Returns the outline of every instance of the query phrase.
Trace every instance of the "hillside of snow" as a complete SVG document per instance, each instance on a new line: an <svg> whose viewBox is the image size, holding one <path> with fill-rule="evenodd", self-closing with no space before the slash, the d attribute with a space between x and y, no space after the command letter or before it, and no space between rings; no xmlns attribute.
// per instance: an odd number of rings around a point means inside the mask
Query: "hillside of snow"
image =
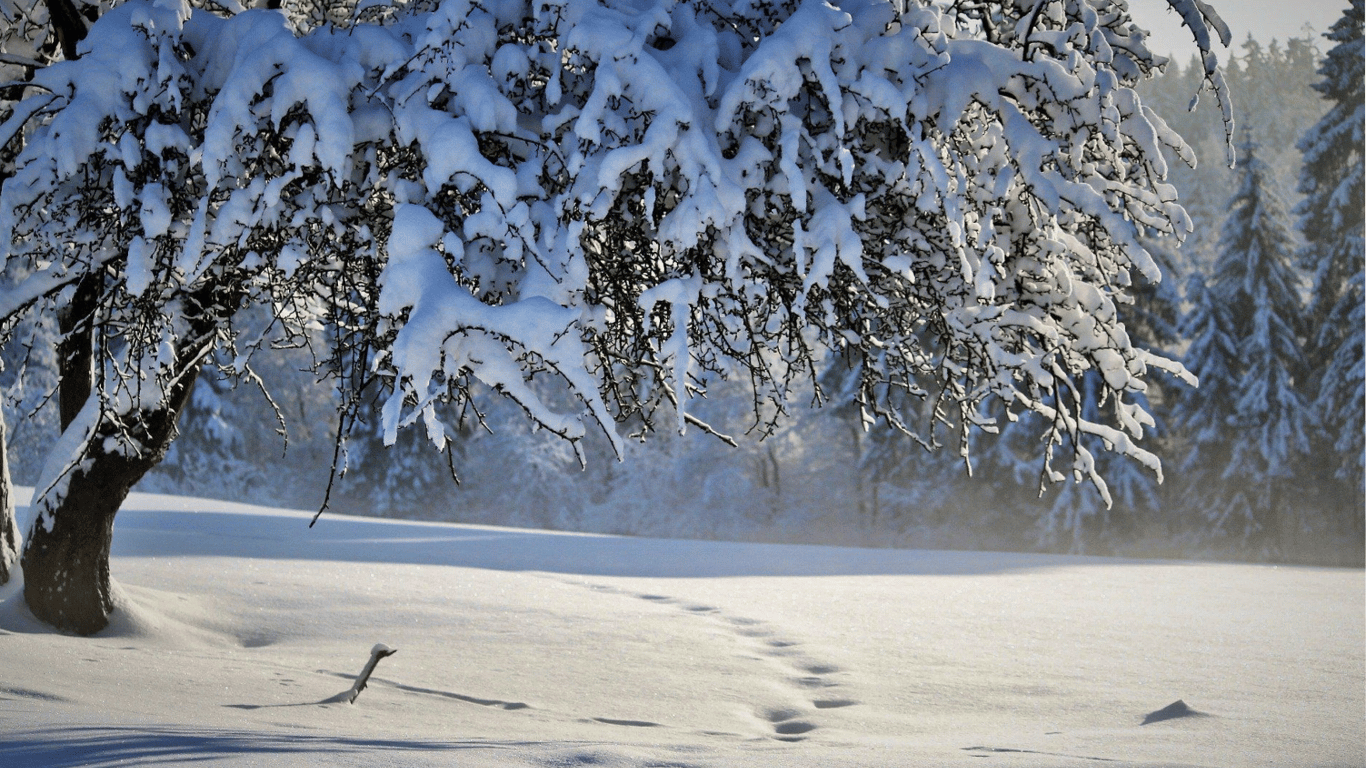
<svg viewBox="0 0 1366 768"><path fill-rule="evenodd" d="M1360 570L979 553L855 549L646 539L328 516L310 530L307 513L177 497L134 493L117 520L112 568L120 599L113 626L91 639L57 635L29 616L15 583L0 589L0 765L12 767L163 764L309 766L1075 766L1360 766L1366 763L1366 583ZM355 703L321 703L347 689L377 642L393 647ZM1187 715L1143 724L1145 716L1181 699Z"/></svg>

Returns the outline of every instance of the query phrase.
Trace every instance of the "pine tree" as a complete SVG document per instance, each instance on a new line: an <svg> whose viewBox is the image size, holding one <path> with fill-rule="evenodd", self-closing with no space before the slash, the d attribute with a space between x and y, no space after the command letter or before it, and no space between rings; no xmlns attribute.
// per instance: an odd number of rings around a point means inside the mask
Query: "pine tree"
<svg viewBox="0 0 1366 768"><path fill-rule="evenodd" d="M1040 543L1050 549L1060 549L1075 554L1081 554L1094 547L1088 545L1108 523L1108 515L1113 503L1108 486L1104 497L1093 487L1089 487L1079 473L1068 481L1062 482L1048 507L1040 516ZM1092 370L1080 379L1080 387L1089 394L1096 390L1100 382L1097 374ZM1098 405L1088 402L1089 418L1097 417ZM1094 451L1096 441L1083 439L1083 445L1089 450ZM1047 503L1048 497L1042 499Z"/></svg>
<svg viewBox="0 0 1366 768"><path fill-rule="evenodd" d="M218 498L245 499L250 489L263 481L261 465L248 449L244 431L256 427L232 409L233 380L207 365L200 383L195 388L178 421L178 428L182 435L169 449L166 457L141 486L143 490L168 491L193 488L195 494Z"/></svg>
<svg viewBox="0 0 1366 768"><path fill-rule="evenodd" d="M1209 508L1215 526L1270 554L1283 554L1293 546L1300 510L1290 508L1284 493L1308 449L1307 409L1303 389L1307 368L1299 343L1305 324L1300 294L1302 277L1294 265L1295 243L1286 208L1279 195L1274 173L1257 155L1257 145L1248 139L1239 149L1241 164L1238 187L1230 201L1230 215L1223 229L1210 297L1228 310L1231 335L1239 362L1228 420L1232 442L1223 477L1228 483L1228 494Z"/></svg>
<svg viewBox="0 0 1366 768"><path fill-rule="evenodd" d="M1283 178L1293 178L1299 171L1301 156L1294 148L1295 141L1324 113L1324 103L1312 89L1319 54L1311 37L1291 37L1284 41L1259 41L1248 37L1226 66L1226 77L1236 96L1233 115L1238 126L1251 128L1261 143L1261 158ZM1199 89L1201 73L1199 57L1182 66L1170 62L1162 75L1150 82L1143 92L1145 103L1151 104L1176 132L1189 140L1201 162L1194 168L1173 164L1170 180L1180 191L1181 200L1195 227L1180 247L1181 263L1208 271L1217 259L1217 244L1224 219L1228 191L1236 186L1236 171L1222 160L1218 113L1208 109L1188 110L1190 95Z"/></svg>
<svg viewBox="0 0 1366 768"><path fill-rule="evenodd" d="M963 484L963 490L981 511L981 525L985 529L989 523L992 535L1032 543L1041 549L1069 551L1072 547L1069 536L1061 535L1062 528L1053 528L1048 490L1049 485L1070 479L1060 472L1048 473L1040 456L1040 432L1046 429L1042 419L1032 412L1015 412L1015 418L995 418L994 431L976 430L969 432L971 481ZM977 415L984 422L994 413L1014 410L994 407L981 409ZM1060 448L1050 445L1048 449L1065 454L1070 445Z"/></svg>
<svg viewBox="0 0 1366 768"><path fill-rule="evenodd" d="M1194 273L1188 281L1186 292L1191 308L1183 317L1180 327L1181 337L1191 340L1185 356L1186 366L1199 380L1199 389L1187 391L1179 400L1173 412L1173 420L1185 443L1185 452L1178 469L1186 505L1196 509L1204 503L1203 495L1216 495L1222 482L1220 476L1229 456L1229 436L1226 431L1226 423L1233 410L1237 383L1241 370L1235 334L1229 312L1208 285L1203 273Z"/></svg>
<svg viewBox="0 0 1366 768"><path fill-rule="evenodd" d="M1318 71L1322 78L1314 87L1332 108L1298 143L1305 157L1298 188L1307 196L1297 211L1306 243L1300 254L1302 264L1315 276L1309 311L1312 327L1310 342L1317 394L1314 406L1334 460L1327 465L1345 487L1341 505L1350 511L1350 526L1359 541L1362 530L1363 432L1366 416L1363 410L1363 353L1366 313L1363 309L1363 160L1363 1L1355 0L1325 36L1336 43Z"/></svg>
<svg viewBox="0 0 1366 768"><path fill-rule="evenodd" d="M345 454L338 463L341 477L333 477L335 488L343 498L341 508L347 511L384 517L430 518L435 515L433 500L447 495L460 478L454 472L456 457L474 433L479 417L472 414L452 420L454 433L439 448L417 430L407 430L399 433L391 445L385 446L377 392L368 389L360 394L367 400L358 407L354 419L346 419L347 433L338 448Z"/></svg>

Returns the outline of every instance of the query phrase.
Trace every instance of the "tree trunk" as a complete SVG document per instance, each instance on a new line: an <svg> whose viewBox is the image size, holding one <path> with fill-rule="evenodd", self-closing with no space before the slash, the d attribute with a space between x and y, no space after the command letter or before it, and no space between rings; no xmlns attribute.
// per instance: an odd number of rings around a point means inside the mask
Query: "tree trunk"
<svg viewBox="0 0 1366 768"><path fill-rule="evenodd" d="M93 350L92 345L94 313L97 308L103 280L98 276L87 274L78 281L71 301L59 312L58 319L61 338L57 345L57 361L59 373L58 403L61 430L65 431L80 413L93 389Z"/></svg>
<svg viewBox="0 0 1366 768"><path fill-rule="evenodd" d="M51 23L65 60L70 61L77 59L77 45L88 33L88 25L71 0L47 0L47 6Z"/></svg>
<svg viewBox="0 0 1366 768"><path fill-rule="evenodd" d="M168 396L156 409L131 414L124 436L142 449L134 457L105 451L107 443L117 443L118 427L102 416L85 458L63 482L33 502L37 512L23 551L24 592L28 607L37 618L62 630L88 636L107 626L113 606L110 584L109 558L115 515L134 484L164 457L176 433L176 421L194 386L203 352L199 353L185 369L184 375L169 389Z"/></svg>
<svg viewBox="0 0 1366 768"><path fill-rule="evenodd" d="M19 559L20 540L14 510L13 488L9 471L7 453L7 431L2 414L0 414L0 585L5 585L11 579ZM77 58L77 45L87 34L89 25L71 0L45 0L49 21L65 59L69 61ZM64 341L59 345L58 355L64 373L69 369L73 352L67 335L81 319L82 307L88 315L89 307L93 307L95 279L86 276L78 285L75 298L59 318ZM63 387L59 399L63 429L68 423L68 403L75 395L73 387ZM22 82L29 82L35 73L32 68L25 67ZM91 364L87 346L84 362L87 372ZM88 376L85 382L85 395L89 394L90 382ZM22 93L21 87L12 98L17 100ZM7 174L0 174L0 183L7 178ZM77 402L77 408L84 399L82 395Z"/></svg>
<svg viewBox="0 0 1366 768"><path fill-rule="evenodd" d="M858 415L856 410L853 416L846 419L850 434L853 463L853 476L855 487L855 495L857 500L859 519L861 523L867 523L869 519L868 514L868 502L864 479L864 452L862 424L856 420Z"/></svg>
<svg viewBox="0 0 1366 768"><path fill-rule="evenodd" d="M8 583L18 562L19 547L18 526L15 516L13 489L7 459L7 430L2 410L0 413L0 586Z"/></svg>

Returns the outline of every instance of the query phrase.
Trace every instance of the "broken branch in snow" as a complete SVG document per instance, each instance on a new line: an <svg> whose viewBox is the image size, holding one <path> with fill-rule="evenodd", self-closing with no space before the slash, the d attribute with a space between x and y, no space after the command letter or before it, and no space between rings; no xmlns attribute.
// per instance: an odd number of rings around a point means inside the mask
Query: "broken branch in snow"
<svg viewBox="0 0 1366 768"><path fill-rule="evenodd" d="M322 703L337 703L342 702L353 703L360 693L367 685L368 680L376 667L380 659L396 653L398 649L393 649L383 644L376 644L371 650L369 659L357 677L351 688L327 700Z"/></svg>

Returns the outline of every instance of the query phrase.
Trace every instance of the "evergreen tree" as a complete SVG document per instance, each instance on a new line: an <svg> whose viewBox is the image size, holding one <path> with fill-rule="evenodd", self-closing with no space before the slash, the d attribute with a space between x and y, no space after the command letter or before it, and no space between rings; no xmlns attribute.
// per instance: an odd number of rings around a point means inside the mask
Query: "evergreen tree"
<svg viewBox="0 0 1366 768"><path fill-rule="evenodd" d="M1199 378L1199 388L1185 393L1178 401L1173 413L1173 420L1184 439L1185 453L1178 467L1184 499L1189 508L1198 508L1204 501L1203 495L1217 495L1222 482L1220 476L1229 456L1229 438L1225 425L1233 412L1237 381L1241 373L1236 338L1228 309L1207 284L1203 274L1197 272L1189 279L1186 292L1191 307L1182 319L1180 330L1182 337L1191 340L1185 356L1187 368Z"/></svg>
<svg viewBox="0 0 1366 768"><path fill-rule="evenodd" d="M453 472L457 456L476 430L483 417L475 413L457 414L451 420L452 434L438 446L417 430L399 432L392 444L385 446L379 388L372 384L362 390L352 416L344 408L339 428L343 434L333 447L339 455L325 496L328 507L351 513L389 517L430 518L435 516L434 500L450 494L460 477Z"/></svg>
<svg viewBox="0 0 1366 768"><path fill-rule="evenodd" d="M1260 159L1273 168L1280 178L1289 179L1298 174L1301 158L1293 145L1324 112L1324 104L1312 88L1320 55L1310 36L1260 42L1248 36L1226 66L1226 77L1236 96L1233 115L1238 126L1250 128L1261 142ZM1180 264L1208 271L1217 259L1219 235L1225 218L1228 193L1237 183L1236 170L1221 160L1223 151L1217 111L1205 109L1189 110L1190 94L1198 91L1202 70L1198 56L1182 67L1173 62L1142 91L1144 97L1175 131L1189 140L1201 163L1194 167L1174 163L1170 177L1194 226L1180 249ZM1292 203L1298 202L1298 195L1288 189Z"/></svg>
<svg viewBox="0 0 1366 768"><path fill-rule="evenodd" d="M1034 413L992 406L992 410L982 409L977 414L979 420L987 422L993 412L1015 413L1014 417L997 418L993 427L996 431L974 430L969 433L969 462L972 478L964 487L976 505L984 510L982 524L990 523L994 534L1005 532L1011 537L1027 543L1032 537L1034 545L1046 549L1070 550L1071 544L1051 529L1051 513L1046 493L1051 484L1063 482L1067 477L1060 472L1048 473L1040 456L1040 433L1046 429L1044 421ZM1056 450L1066 456L1069 444L1061 449L1051 445L1046 450Z"/></svg>
<svg viewBox="0 0 1366 768"><path fill-rule="evenodd" d="M1095 487L1086 487L1085 479L1079 471L1069 482L1062 482L1040 519L1040 543L1050 549L1064 550L1074 554L1081 554L1094 547L1087 546L1106 526L1113 501L1108 486L1103 496ZM1088 394L1097 390L1100 380L1096 373L1092 370L1080 379L1079 386ZM1081 445L1094 454L1095 440L1080 438ZM1088 402L1088 419L1098 416L1099 406ZM1080 439L1074 435L1067 438L1067 442Z"/></svg>
<svg viewBox="0 0 1366 768"><path fill-rule="evenodd" d="M863 525L872 530L894 525L904 533L907 529L931 527L945 503L960 490L965 473L960 449L962 430L943 409L943 401L924 392L890 387L880 389L877 398L882 407L877 412L856 400L862 374L859 362L844 354L833 354L819 382L821 397L839 405L824 410L840 425L832 436L848 447L851 459L848 468L854 499Z"/></svg>
<svg viewBox="0 0 1366 768"><path fill-rule="evenodd" d="M1299 343L1305 325L1300 294L1302 279L1294 264L1295 243L1286 208L1278 194L1274 172L1258 157L1256 144L1249 140L1239 148L1241 160L1238 187L1230 201L1230 214L1223 230L1210 298L1228 310L1230 333L1239 364L1233 373L1232 410L1228 415L1231 439L1228 462L1222 471L1229 492L1208 508L1215 526L1268 553L1285 552L1293 546L1300 511L1288 507L1284 493L1308 448L1307 409L1302 389L1307 368Z"/></svg>
<svg viewBox="0 0 1366 768"><path fill-rule="evenodd" d="M195 388L178 421L178 429L184 436L173 444L154 475L148 477L142 489L172 491L178 488L193 488L196 494L219 498L242 499L263 479L260 464L248 449L243 429L255 429L250 416L233 407L232 396L235 382L220 371L207 366L200 382Z"/></svg>
<svg viewBox="0 0 1366 768"><path fill-rule="evenodd" d="M1309 312L1313 328L1309 338L1317 388L1315 407L1330 451L1337 458L1328 465L1345 487L1341 505L1350 510L1350 522L1359 540L1362 529L1364 399L1366 391L1363 387L1363 337L1366 315L1363 309L1363 131L1363 0L1354 0L1325 37L1335 42L1319 71L1322 79L1313 86L1332 106L1328 113L1304 135L1298 146L1305 155L1298 188L1307 196L1297 210L1306 242L1301 254L1302 263L1314 276Z"/></svg>

